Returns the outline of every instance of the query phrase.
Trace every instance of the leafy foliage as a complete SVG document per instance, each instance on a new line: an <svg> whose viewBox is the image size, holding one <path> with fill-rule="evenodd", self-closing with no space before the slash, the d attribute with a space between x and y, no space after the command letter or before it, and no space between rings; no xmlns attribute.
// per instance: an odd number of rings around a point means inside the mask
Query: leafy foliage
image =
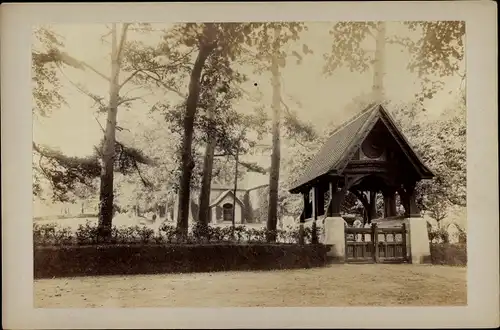
<svg viewBox="0 0 500 330"><path fill-rule="evenodd" d="M60 53L59 48L64 46L60 36L46 26L42 26L34 29L34 43L32 53L32 74L34 106L33 111L33 115L38 115L45 116L55 109L59 108L64 103L64 99L60 93L61 83L57 73L58 54Z"/></svg>
<svg viewBox="0 0 500 330"><path fill-rule="evenodd" d="M338 68L345 66L352 72L358 72L362 73L370 69L370 65L374 60L371 54L363 47L363 43L367 38L374 37L377 32L377 22L339 22L334 24L330 32L332 39L332 46L330 54L323 54L326 61L324 68L324 73L330 75Z"/></svg>
<svg viewBox="0 0 500 330"><path fill-rule="evenodd" d="M430 211L430 215L438 221L445 217L447 207L451 205L466 206L466 132L465 105L459 100L456 105L452 107L452 112L439 120L423 122L417 115L419 111L418 105L412 104L406 107L400 107L398 112L394 113L396 119L422 159L433 171L435 175L434 180L421 182L417 187L418 196L417 201L422 209Z"/></svg>
<svg viewBox="0 0 500 330"><path fill-rule="evenodd" d="M65 155L59 151L33 143L33 152L34 160L38 158L34 171L34 196L41 196L42 192L41 182L45 181L49 183L51 187L52 195L53 200L62 202L71 201L74 197L83 198L88 197L96 189L95 184L95 179L99 178L101 171L101 167L97 149L93 155L86 157L70 157ZM118 157L115 158L115 171L125 174L129 174L134 171L139 164L150 164L151 160L141 151L132 147L125 146L121 143L115 142Z"/></svg>
<svg viewBox="0 0 500 330"><path fill-rule="evenodd" d="M421 103L424 99L431 99L445 84L434 76L442 77L460 73L463 69L465 26L465 21L412 21L410 22L391 22L391 24L403 25L417 37L402 37L398 35L392 35L385 38L386 44L398 45L410 53L410 60L407 67L411 71L417 73L420 79L421 90L416 96ZM349 68L351 72L363 73L370 69L375 60L373 53L366 47L366 43L374 39L378 33L377 22L339 22L334 24L330 32L332 36L332 47L330 52L324 55L325 59L324 73L331 76L337 68L344 67Z"/></svg>

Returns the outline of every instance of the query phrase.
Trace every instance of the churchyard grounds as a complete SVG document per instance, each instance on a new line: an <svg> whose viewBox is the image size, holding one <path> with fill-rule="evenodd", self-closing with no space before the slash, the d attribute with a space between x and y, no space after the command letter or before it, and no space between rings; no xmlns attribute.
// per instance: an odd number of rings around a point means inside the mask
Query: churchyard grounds
<svg viewBox="0 0 500 330"><path fill-rule="evenodd" d="M467 267L433 265L383 264L340 264L319 268L270 271L202 273L180 274L82 277L34 280L34 306L38 308L147 307L317 307L370 306L458 306L467 304Z"/></svg>

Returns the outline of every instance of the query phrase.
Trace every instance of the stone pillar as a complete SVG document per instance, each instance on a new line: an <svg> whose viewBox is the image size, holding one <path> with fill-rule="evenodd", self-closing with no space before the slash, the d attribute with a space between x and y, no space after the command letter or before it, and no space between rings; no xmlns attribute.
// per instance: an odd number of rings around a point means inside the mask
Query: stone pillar
<svg viewBox="0 0 500 330"><path fill-rule="evenodd" d="M430 247L426 221L420 217L410 217L405 219L406 227L408 231L407 236L407 251L410 263L415 264L430 263Z"/></svg>
<svg viewBox="0 0 500 330"><path fill-rule="evenodd" d="M330 250L326 255L335 262L345 262L345 223L343 217L327 217L324 221L324 229L323 244L329 246Z"/></svg>

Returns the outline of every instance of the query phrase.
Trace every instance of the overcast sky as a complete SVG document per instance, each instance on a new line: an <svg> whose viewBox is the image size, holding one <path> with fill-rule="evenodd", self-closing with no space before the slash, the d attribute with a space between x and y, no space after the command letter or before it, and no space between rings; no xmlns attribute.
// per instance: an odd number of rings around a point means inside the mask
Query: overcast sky
<svg viewBox="0 0 500 330"><path fill-rule="evenodd" d="M320 132L329 122L336 121L340 122L352 115L344 112L343 108L356 96L370 91L372 80L372 71L364 74L353 73L346 69L339 69L330 77L325 77L322 73L324 62L323 54L328 52L332 47L329 30L333 23L329 22L309 23L309 31L303 33L300 42L292 47L300 46L305 43L314 51L314 55L308 55L299 66L292 59L282 71L284 92L300 101L303 109L297 108L290 100L289 105L299 112L300 118L310 121ZM55 110L49 118L36 119L34 123L34 138L37 143L46 144L59 149L69 155L81 156L90 154L101 136L101 129L95 120L92 108L93 101L78 91L67 81L66 76L75 82L85 85L87 89L97 94L106 96L108 89L106 81L90 71L79 71L69 68L64 70L66 77L62 77L63 89L68 105L61 109ZM110 70L109 59L110 46L100 40L106 32L106 26L87 23L86 25L58 25L53 28L64 37L65 50L74 57L86 62L108 75ZM415 75L408 72L406 66L409 59L408 54L396 46L387 46L387 72L385 83L387 98L397 102L410 102L418 88ZM452 77L447 79L446 91L441 93L427 104L430 115L438 115L453 102L456 93L449 94L448 91L457 91L460 84L460 77ZM146 112L153 105L136 102L133 111L119 111L118 118L121 126L132 125L137 122L151 121ZM252 75L250 80L245 86L248 90L257 89L264 95L264 102L271 104L271 87L268 75L258 76ZM128 40L139 39L154 46L160 39L160 33L155 33L145 36L133 32L128 35ZM396 34L403 37L409 33L396 22L388 24L387 35ZM242 101L238 106L243 110L250 108L250 103ZM147 96L153 102L164 95ZM145 93L135 90L137 96ZM371 43L366 43L366 47L373 47Z"/></svg>

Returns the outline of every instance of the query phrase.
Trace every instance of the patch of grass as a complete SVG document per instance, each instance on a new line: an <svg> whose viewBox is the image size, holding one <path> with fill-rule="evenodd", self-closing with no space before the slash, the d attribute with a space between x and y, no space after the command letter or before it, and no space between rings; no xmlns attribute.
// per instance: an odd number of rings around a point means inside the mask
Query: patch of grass
<svg viewBox="0 0 500 330"><path fill-rule="evenodd" d="M126 308L149 307L331 307L354 306L462 306L467 304L466 268L429 265L389 265L379 264L347 265L342 264L321 268L267 271L151 275L123 276L110 276L37 280L34 286L36 307L76 308L93 307L122 307Z"/></svg>
<svg viewBox="0 0 500 330"><path fill-rule="evenodd" d="M68 219L72 219L91 218L97 218L98 216L97 214L87 213L89 214L84 213L83 214L71 215L54 215L44 216L34 217L33 220L38 221L57 220Z"/></svg>

